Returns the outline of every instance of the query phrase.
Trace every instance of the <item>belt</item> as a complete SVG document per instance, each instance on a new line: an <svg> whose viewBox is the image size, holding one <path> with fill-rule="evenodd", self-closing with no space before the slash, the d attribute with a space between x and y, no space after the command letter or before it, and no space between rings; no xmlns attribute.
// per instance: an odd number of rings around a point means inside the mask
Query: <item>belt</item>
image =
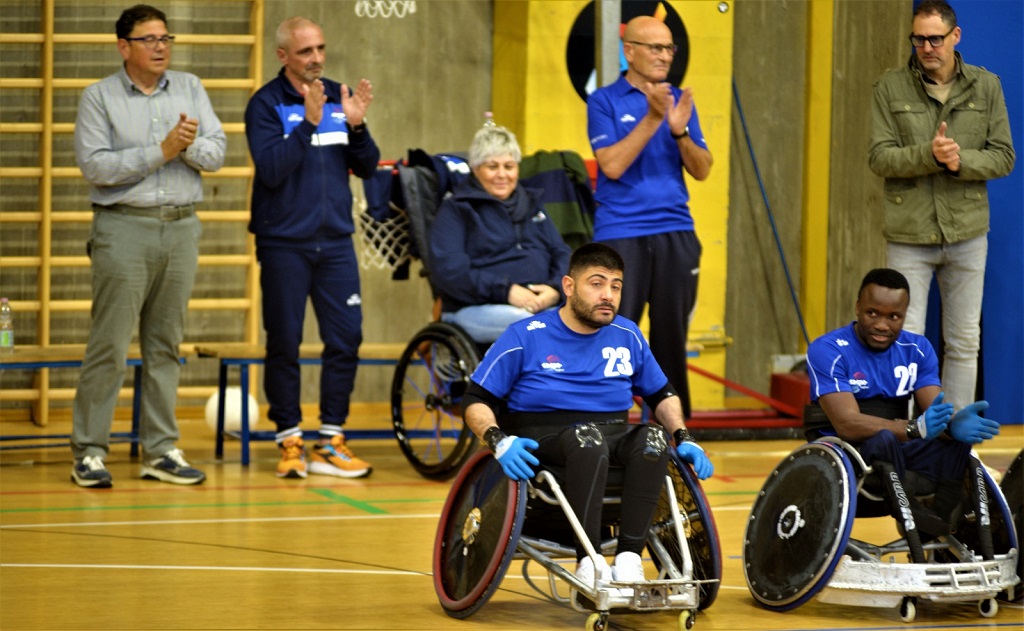
<svg viewBox="0 0 1024 631"><path fill-rule="evenodd" d="M178 206L168 206L138 207L119 204L105 206L94 204L93 207L95 211L114 212L134 216L146 217L158 219L162 221L174 221L185 218L195 216L195 210L194 204L190 204Z"/></svg>

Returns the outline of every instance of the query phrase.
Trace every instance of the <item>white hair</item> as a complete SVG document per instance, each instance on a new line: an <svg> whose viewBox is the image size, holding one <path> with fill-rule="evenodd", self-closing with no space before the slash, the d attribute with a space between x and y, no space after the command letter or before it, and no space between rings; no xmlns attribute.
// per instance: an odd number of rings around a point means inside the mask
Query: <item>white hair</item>
<svg viewBox="0 0 1024 631"><path fill-rule="evenodd" d="M517 163L521 161L521 151L514 134L503 126L489 126L484 127L477 131L469 149L469 164L471 168L476 168L491 158L498 156L510 155Z"/></svg>

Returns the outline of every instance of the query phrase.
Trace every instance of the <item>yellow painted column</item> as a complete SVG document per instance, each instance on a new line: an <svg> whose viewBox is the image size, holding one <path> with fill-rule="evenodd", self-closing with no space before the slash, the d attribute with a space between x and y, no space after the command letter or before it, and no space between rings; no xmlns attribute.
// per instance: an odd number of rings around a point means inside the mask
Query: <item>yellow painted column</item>
<svg viewBox="0 0 1024 631"><path fill-rule="evenodd" d="M587 135L586 104L581 92L580 58L593 59L593 4L585 0L498 0L495 4L494 60L492 102L496 122L516 132L525 155L540 150L574 150L587 159L593 159ZM697 308L690 326L690 340L704 345L693 363L715 374L724 375L726 360L725 302L729 189L733 23L732 2L678 0L674 2L622 2L623 22L635 16L638 7L660 19L681 20L688 42L688 65L680 86L692 87L707 142L715 161L709 178L704 183L686 179L691 196L691 208L704 249ZM724 404L724 387L696 375L691 375L691 396L694 409L721 409ZM583 25L590 11L589 38Z"/></svg>
<svg viewBox="0 0 1024 631"><path fill-rule="evenodd" d="M802 256L800 295L807 331L811 340L825 333L826 321L829 212L830 206L830 164L832 125L832 75L834 31L834 0L814 0L809 5L807 86L805 116L805 155L804 168Z"/></svg>

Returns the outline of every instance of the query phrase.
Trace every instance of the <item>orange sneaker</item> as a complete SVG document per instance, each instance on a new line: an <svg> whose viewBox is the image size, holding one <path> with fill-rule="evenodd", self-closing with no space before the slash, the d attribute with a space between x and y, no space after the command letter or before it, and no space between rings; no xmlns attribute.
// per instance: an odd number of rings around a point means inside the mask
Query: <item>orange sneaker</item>
<svg viewBox="0 0 1024 631"><path fill-rule="evenodd" d="M307 472L306 458L303 441L300 436L289 436L280 445L282 456L277 466L277 477L282 478L307 478Z"/></svg>
<svg viewBox="0 0 1024 631"><path fill-rule="evenodd" d="M329 443L319 444L311 452L310 472L316 474L347 478L365 477L371 473L372 468L369 463L355 456L352 451L348 448L344 436L332 436Z"/></svg>

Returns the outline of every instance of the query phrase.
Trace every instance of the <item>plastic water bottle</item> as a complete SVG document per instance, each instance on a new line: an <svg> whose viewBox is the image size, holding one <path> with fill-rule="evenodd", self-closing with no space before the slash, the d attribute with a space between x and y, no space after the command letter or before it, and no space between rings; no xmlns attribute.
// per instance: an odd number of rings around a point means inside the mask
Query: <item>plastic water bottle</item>
<svg viewBox="0 0 1024 631"><path fill-rule="evenodd" d="M11 353L14 349L14 332L13 313L8 298L4 297L0 299L0 353Z"/></svg>
<svg viewBox="0 0 1024 631"><path fill-rule="evenodd" d="M490 111L486 111L484 114L485 121L484 119L483 127L487 128L490 127L496 127L496 124L493 119L493 113Z"/></svg>

